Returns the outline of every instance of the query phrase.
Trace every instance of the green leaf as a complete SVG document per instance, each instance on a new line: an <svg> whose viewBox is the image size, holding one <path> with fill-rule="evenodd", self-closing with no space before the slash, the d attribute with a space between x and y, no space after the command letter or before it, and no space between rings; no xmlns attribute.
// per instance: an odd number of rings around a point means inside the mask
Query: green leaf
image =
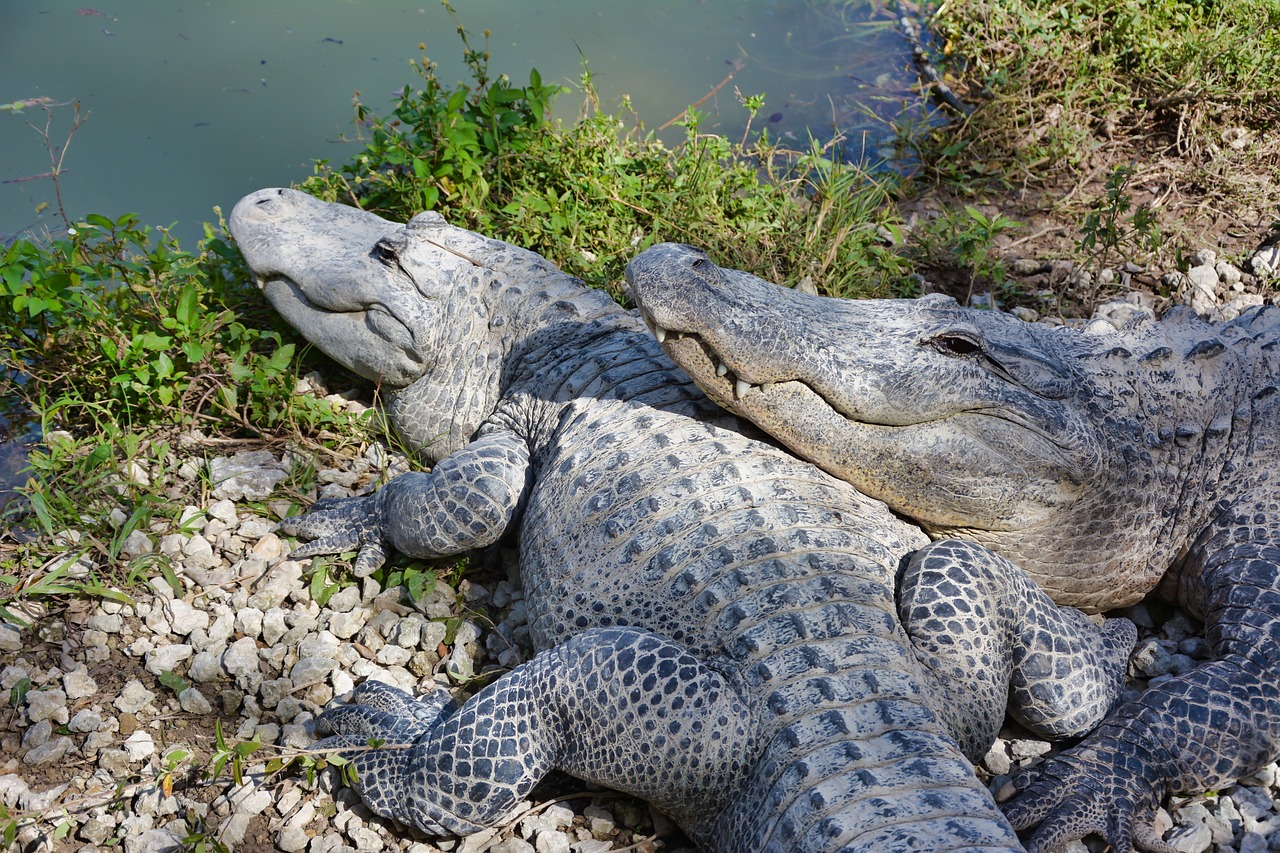
<svg viewBox="0 0 1280 853"><path fill-rule="evenodd" d="M295 351L295 345L291 343L278 347L272 354L267 361L267 367L274 372L281 372L287 369L290 365L293 359Z"/></svg>
<svg viewBox="0 0 1280 853"><path fill-rule="evenodd" d="M16 709L25 704L27 695L32 687L32 683L28 678L24 677L18 680L11 688L9 702L10 706Z"/></svg>
<svg viewBox="0 0 1280 853"><path fill-rule="evenodd" d="M174 363L167 353L162 351L153 363L155 373L157 380L163 380L169 378L173 373Z"/></svg>
<svg viewBox="0 0 1280 853"><path fill-rule="evenodd" d="M185 327L189 327L196 314L199 302L197 290L194 285L186 285L180 295L175 310L175 318Z"/></svg>
<svg viewBox="0 0 1280 853"><path fill-rule="evenodd" d="M189 682L172 672L165 670L158 677L159 682L174 693L175 695L179 695L190 686Z"/></svg>
<svg viewBox="0 0 1280 853"><path fill-rule="evenodd" d="M204 347L200 344L194 341L187 341L183 343L181 348L189 363L193 365L197 364L203 361L206 353Z"/></svg>

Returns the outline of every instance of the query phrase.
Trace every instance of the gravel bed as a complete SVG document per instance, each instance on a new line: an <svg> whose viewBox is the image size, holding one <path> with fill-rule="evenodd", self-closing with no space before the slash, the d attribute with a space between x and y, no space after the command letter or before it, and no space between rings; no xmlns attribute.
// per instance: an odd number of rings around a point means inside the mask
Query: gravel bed
<svg viewBox="0 0 1280 853"><path fill-rule="evenodd" d="M71 603L58 613L40 614L28 631L0 624L0 697L26 689L25 701L6 707L0 731L0 803L10 810L44 810L44 818L20 829L17 846L22 851L123 849L127 853L181 849L204 837L233 850L329 853L353 850L416 853L595 853L607 850L689 850L690 843L669 821L641 802L557 776L538 788L526 811L504 827L464 839L427 839L371 814L333 772L268 774L270 759L311 745L315 715L362 679L377 678L418 693L438 684L464 694L531 656L525 606L510 552L486 564L474 559L466 577L453 586L441 581L411 602L401 587L382 589L372 578L348 585L320 604L313 600L308 561L289 560L290 545L276 533L276 522L291 506L274 491L296 463L317 460L264 450L219 454L195 433L177 447L179 462L168 475L134 466L121 474L175 496L205 491L209 499L183 509L184 532L136 530L124 540L124 558L164 555L181 584L180 594L158 577L128 605L108 600ZM1179 851L1280 851L1280 770L1272 764L1255 776L1210 795L1176 800L1158 816ZM1144 632L1130 666L1133 692L1185 671L1209 655L1201 626L1176 610L1142 604L1126 612ZM1273 257L1250 258L1245 272L1204 252L1193 254L1191 270L1166 276L1165 286L1201 313L1219 319L1266 299L1259 285L1280 265L1280 248ZM318 473L315 498L365 493L407 464L376 444ZM978 769L998 798L1008 796L1010 776L1056 749L1009 724ZM218 723L228 743L255 739L265 746L243 758L239 782L229 770L206 780ZM1137 292L1104 306L1100 314L1116 323L1155 306L1150 296ZM1048 287L1061 283L1062 267L1029 261L1013 265L1033 286L1038 275ZM1124 268L1111 272L1112 282L1145 273ZM70 556L78 534L68 530L61 545ZM360 407L346 395L330 395L335 406ZM1065 848L1072 851L1104 849L1092 840ZM69 573L84 574L96 567L81 560ZM307 378L299 391L318 391L319 379ZM172 766L179 749L196 759Z"/></svg>

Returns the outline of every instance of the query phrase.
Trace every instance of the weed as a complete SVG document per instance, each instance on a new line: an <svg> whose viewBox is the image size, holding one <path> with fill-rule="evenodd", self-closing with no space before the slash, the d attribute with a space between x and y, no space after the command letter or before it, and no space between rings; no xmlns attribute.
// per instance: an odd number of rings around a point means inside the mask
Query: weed
<svg viewBox="0 0 1280 853"><path fill-rule="evenodd" d="M965 119L903 137L916 152L925 171L950 184L971 189L975 179L994 178L1008 185L1041 186L1064 179L1088 181L1107 162L1137 158L1167 161L1165 167L1179 170L1182 185L1203 194L1231 197L1247 184L1260 209L1274 206L1280 184L1280 145L1273 131L1280 113L1280 7L1275 2L1178 0L1098 2L1094 0L1010 0L978 0L959 4L942 3L930 21L956 86L976 108ZM1196 172L1215 175L1218 180L1196 180Z"/></svg>
<svg viewBox="0 0 1280 853"><path fill-rule="evenodd" d="M912 245L923 261L930 266L963 270L967 278L966 304L971 303L978 284L986 284L990 301L987 307L995 307L995 290L1007 291L1008 271L996 244L996 237L1023 225L997 212L989 216L974 206L966 205L961 208L949 208L936 218L929 221L912 237Z"/></svg>
<svg viewBox="0 0 1280 853"><path fill-rule="evenodd" d="M1094 201L1083 223L1077 246L1080 252L1087 257L1095 282L1103 266L1113 259L1129 260L1136 254L1155 252L1160 248L1162 241L1160 229L1154 213L1147 205L1140 205L1135 208L1128 189L1133 173L1133 166L1121 166L1114 169L1106 181L1105 194Z"/></svg>
<svg viewBox="0 0 1280 853"><path fill-rule="evenodd" d="M697 107L688 109L677 122L685 130L683 142L669 149L629 114L625 100L616 115L602 109L587 70L582 74L583 113L567 126L549 119L551 104L562 88L544 85L535 70L524 87L488 73L486 53L469 49L463 51L472 70L473 84L449 88L438 82L430 59L414 63L423 83L419 90L404 89L387 118L376 116L356 98L356 120L372 130L366 149L341 167L322 162L302 188L326 200L343 200L393 219L404 219L425 208L445 211L454 222L538 252L591 285L617 291L624 265L640 250L657 241L672 240L702 245L719 261L785 284L810 276L822 290L843 295L887 295L906 280L905 264L878 242L879 226L891 221L892 182L838 162L829 152L840 140L798 152L780 150L763 130L752 141L750 128L739 143L701 132ZM764 94L741 99L750 117L763 108Z"/></svg>

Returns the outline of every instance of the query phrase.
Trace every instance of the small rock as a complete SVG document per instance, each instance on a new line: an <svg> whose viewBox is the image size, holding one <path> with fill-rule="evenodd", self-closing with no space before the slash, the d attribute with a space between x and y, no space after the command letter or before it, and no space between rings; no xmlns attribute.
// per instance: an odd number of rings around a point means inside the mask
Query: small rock
<svg viewBox="0 0 1280 853"><path fill-rule="evenodd" d="M255 607L244 607L236 613L234 625L236 630L248 637L255 638L260 637L264 616L263 611Z"/></svg>
<svg viewBox="0 0 1280 853"><path fill-rule="evenodd" d="M73 747L71 739L65 736L61 736L28 751L22 760L26 765L37 766L62 760Z"/></svg>
<svg viewBox="0 0 1280 853"><path fill-rule="evenodd" d="M572 853L605 853L611 849L613 845L612 841L593 839L588 839L576 843L571 846Z"/></svg>
<svg viewBox="0 0 1280 853"><path fill-rule="evenodd" d="M1012 766L1005 741L997 738L982 761L986 768L995 775L1009 774Z"/></svg>
<svg viewBox="0 0 1280 853"><path fill-rule="evenodd" d="M325 605L328 610L338 613L347 613L359 606L361 602L361 591L358 586L352 585L343 588L334 594Z"/></svg>
<svg viewBox="0 0 1280 853"><path fill-rule="evenodd" d="M70 716L66 705L68 696L62 689L51 689L33 691L27 694L27 710L29 718L32 722L49 720L62 724L66 723Z"/></svg>
<svg viewBox="0 0 1280 853"><path fill-rule="evenodd" d="M330 613L328 620L328 629L335 637L345 640L352 638L363 627L368 615L367 611L362 609L351 612L341 613Z"/></svg>
<svg viewBox="0 0 1280 853"><path fill-rule="evenodd" d="M186 636L196 629L205 630L209 627L211 620L210 614L204 610L197 609L184 600L175 598L164 602L163 606L169 621L172 633L181 636Z"/></svg>
<svg viewBox="0 0 1280 853"><path fill-rule="evenodd" d="M137 730L126 739L122 746L130 761L137 762L144 760L155 753L155 745L151 734L144 730Z"/></svg>
<svg viewBox="0 0 1280 853"><path fill-rule="evenodd" d="M134 529L120 544L120 554L127 559L132 559L152 552L155 547L151 539L143 531Z"/></svg>
<svg viewBox="0 0 1280 853"><path fill-rule="evenodd" d="M276 837L276 845L278 849L290 853L298 853L306 849L311 839L302 827L286 825L281 828Z"/></svg>
<svg viewBox="0 0 1280 853"><path fill-rule="evenodd" d="M1180 853L1202 853L1212 845L1212 833L1207 825L1199 823L1179 830L1167 841Z"/></svg>
<svg viewBox="0 0 1280 853"><path fill-rule="evenodd" d="M191 680L201 683L206 683L217 680L223 677L223 672L221 663L222 651L214 651L210 650L200 652L194 656L188 668L187 675Z"/></svg>
<svg viewBox="0 0 1280 853"><path fill-rule="evenodd" d="M584 809L583 815L586 820L587 827L594 837L598 839L606 839L616 832L617 827L612 813L598 806L590 805Z"/></svg>
<svg viewBox="0 0 1280 853"><path fill-rule="evenodd" d="M102 726L103 720L101 714L92 709L86 708L77 712L68 722L68 730L77 733L88 733L98 731Z"/></svg>
<svg viewBox="0 0 1280 853"><path fill-rule="evenodd" d="M556 831L543 831L536 836L535 843L536 853L570 853L571 847L570 839L566 834Z"/></svg>
<svg viewBox="0 0 1280 853"><path fill-rule="evenodd" d="M384 849L385 845L381 836L374 830L366 826L350 827L346 833L357 849L363 853L375 853Z"/></svg>
<svg viewBox="0 0 1280 853"><path fill-rule="evenodd" d="M188 538L182 548L183 562L190 568L205 570L216 568L221 565L221 560L213 553L212 544L202 536L197 535Z"/></svg>
<svg viewBox="0 0 1280 853"><path fill-rule="evenodd" d="M88 621L86 625L88 629L99 631L109 634L116 634L120 633L123 627L123 618L120 614L98 613L92 616ZM2 635L4 626L0 626L0 635Z"/></svg>
<svg viewBox="0 0 1280 853"><path fill-rule="evenodd" d="M259 673L259 660L257 643L253 638L245 637L231 644L223 654L221 661L223 669L229 674L235 676L253 675Z"/></svg>
<svg viewBox="0 0 1280 853"><path fill-rule="evenodd" d="M1010 752L1014 759L1025 759L1037 757L1045 754L1050 751L1052 745L1047 742L1039 740L1023 739L1014 739L1009 742Z"/></svg>
<svg viewBox="0 0 1280 853"><path fill-rule="evenodd" d="M18 625L10 625L9 622L0 622L0 652L21 652L23 647L22 640L22 631L18 630Z"/></svg>
<svg viewBox="0 0 1280 853"><path fill-rule="evenodd" d="M1215 266L1215 270L1219 278L1224 284L1233 285L1241 282L1242 273L1239 269L1230 263L1225 261L1218 261Z"/></svg>
<svg viewBox="0 0 1280 853"><path fill-rule="evenodd" d="M210 703L200 690L194 687L189 687L178 694L178 701L181 708L188 713L199 715L206 715L212 713L212 707Z"/></svg>
<svg viewBox="0 0 1280 853"><path fill-rule="evenodd" d="M65 674L62 680L64 689L67 699L76 700L97 694L98 688L96 681L89 676L85 667L81 666L76 669Z"/></svg>
<svg viewBox="0 0 1280 853"><path fill-rule="evenodd" d="M256 501L268 498L277 485L288 477L288 471L269 450L239 452L231 457L217 457L209 461L210 478L214 485L212 492L214 498L234 501L245 500Z"/></svg>
<svg viewBox="0 0 1280 853"><path fill-rule="evenodd" d="M77 837L90 844L99 847L103 846L105 841L112 836L115 826L114 821L110 822L105 818L91 817L79 825L77 832Z"/></svg>
<svg viewBox="0 0 1280 853"><path fill-rule="evenodd" d="M261 639L267 646L275 646L288 630L285 620L285 612L277 606L267 610L263 615Z"/></svg>
<svg viewBox="0 0 1280 853"><path fill-rule="evenodd" d="M301 686L321 682L333 671L337 662L331 658L309 657L300 659L290 670L289 677L293 684Z"/></svg>
<svg viewBox="0 0 1280 853"><path fill-rule="evenodd" d="M1172 656L1157 638L1148 638L1139 642L1130 658L1130 664L1133 669L1150 677L1154 677L1167 674L1172 671L1173 664Z"/></svg>
<svg viewBox="0 0 1280 853"><path fill-rule="evenodd" d="M1213 267L1217 260L1216 251L1205 248L1191 253L1188 259L1189 263L1192 267L1197 267L1204 266Z"/></svg>
<svg viewBox="0 0 1280 853"><path fill-rule="evenodd" d="M272 566L267 575L262 581L258 591L249 597L246 604L264 612L283 603L294 589L302 586L302 567L300 563L290 560L283 560Z"/></svg>
<svg viewBox="0 0 1280 853"><path fill-rule="evenodd" d="M172 672L183 662L191 658L193 654L192 646L185 644L174 644L154 648L144 656L145 666L148 671L158 676L166 672Z"/></svg>

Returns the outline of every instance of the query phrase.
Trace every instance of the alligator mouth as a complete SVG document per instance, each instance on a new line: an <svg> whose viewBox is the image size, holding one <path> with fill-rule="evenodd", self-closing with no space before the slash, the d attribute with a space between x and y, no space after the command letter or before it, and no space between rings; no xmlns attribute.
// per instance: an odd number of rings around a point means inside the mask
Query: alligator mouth
<svg viewBox="0 0 1280 853"><path fill-rule="evenodd" d="M367 349L371 351L395 349L405 364L415 365L420 369L426 362L412 327L382 304L371 304L357 310L332 309L308 297L303 286L286 274L255 275L256 284L280 314L296 328L315 324L316 318L324 318L321 327L327 327L334 339L326 341L326 335L317 329L312 341L328 354L351 369L356 369L347 357L349 347L367 339Z"/></svg>
<svg viewBox="0 0 1280 853"><path fill-rule="evenodd" d="M839 404L827 393L806 378L794 377L759 383L752 381L733 369L702 336L694 332L683 332L661 326L645 310L640 314L654 336L678 364L695 378L706 393L724 407L748 417L769 408L771 395L775 394L793 405L801 397L809 407L821 407L854 427L900 429L970 418L988 418L1006 422L1039 438L1059 451L1068 449L1034 422L1015 411L980 405L945 411L930 417L873 418Z"/></svg>
<svg viewBox="0 0 1280 853"><path fill-rule="evenodd" d="M697 346L712 367L711 371L716 379L722 380L731 391L732 400L739 402L753 394L766 394L779 384L792 384L803 385L813 393L817 393L802 380L794 379L781 382L754 383L742 377L729 367L700 335L668 329L655 322L648 312L641 309L642 318L659 344L668 347L668 342L672 342L671 346L676 346L675 342L686 341ZM707 375L700 378L711 380L711 376Z"/></svg>

